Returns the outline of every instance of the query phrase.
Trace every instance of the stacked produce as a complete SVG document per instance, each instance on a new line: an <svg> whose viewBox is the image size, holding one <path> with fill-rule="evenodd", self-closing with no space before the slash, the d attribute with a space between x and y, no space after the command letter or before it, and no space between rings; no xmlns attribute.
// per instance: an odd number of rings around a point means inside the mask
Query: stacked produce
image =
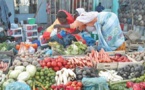
<svg viewBox="0 0 145 90"><path fill-rule="evenodd" d="M32 88L33 86L33 90L35 90L36 87L38 90L44 89L42 90L49 90L51 88L51 84L52 86L55 82L55 75L56 75L55 71L50 68L37 68L37 70L34 77L28 80L27 82Z"/></svg>
<svg viewBox="0 0 145 90"><path fill-rule="evenodd" d="M112 62L108 53L103 50L105 49L101 49L99 52L92 50L91 53L88 54L88 55L90 58L91 59L95 61L95 62L102 63L108 63Z"/></svg>
<svg viewBox="0 0 145 90"><path fill-rule="evenodd" d="M7 51L13 49L15 47L15 43L14 42L10 43L9 43L3 42L5 43L0 43L0 51Z"/></svg>
<svg viewBox="0 0 145 90"><path fill-rule="evenodd" d="M81 90L82 88L82 83L78 81L72 81L68 82L65 86L64 84L57 85L53 85L51 86L52 90L62 90L60 89L65 90Z"/></svg>
<svg viewBox="0 0 145 90"><path fill-rule="evenodd" d="M136 64L132 64L134 65L128 65L122 68L118 69L118 75L122 76L124 79L129 79L138 77L144 74L145 72L144 68L145 69L143 66Z"/></svg>
<svg viewBox="0 0 145 90"><path fill-rule="evenodd" d="M60 56L56 58L52 58L48 57L44 58L44 60L42 60L39 62L41 66L42 67L46 67L51 68L56 71L60 70L64 67L68 68L71 67L67 65L67 61L62 57Z"/></svg>
<svg viewBox="0 0 145 90"><path fill-rule="evenodd" d="M97 77L98 76L96 72L97 72L94 68L86 67L82 68L75 68L75 71L74 71L76 75L77 80L82 80L84 76L85 77L89 78L93 77Z"/></svg>
<svg viewBox="0 0 145 90"><path fill-rule="evenodd" d="M68 57L67 59L68 63L67 64L70 68L81 67L88 66L89 67L93 67L94 66L93 63L92 59L88 56L77 56L79 57L75 56L77 57Z"/></svg>
<svg viewBox="0 0 145 90"><path fill-rule="evenodd" d="M64 68L56 72L55 81L56 81L56 85L64 84L64 85L68 83L68 82L76 79L76 74L70 69L69 69Z"/></svg>
<svg viewBox="0 0 145 90"><path fill-rule="evenodd" d="M115 54L114 56L110 57L111 59L112 60L116 62L132 62L127 58L129 57L119 54Z"/></svg>
<svg viewBox="0 0 145 90"><path fill-rule="evenodd" d="M145 52L135 52L133 53L128 53L127 55L136 60L137 61L145 61Z"/></svg>
<svg viewBox="0 0 145 90"><path fill-rule="evenodd" d="M79 42L74 42L69 46L67 48L65 52L66 55L79 55L84 54L86 49L87 49L87 45L83 44L82 42L78 41Z"/></svg>
<svg viewBox="0 0 145 90"><path fill-rule="evenodd" d="M31 64L35 66L40 67L39 61L40 59L34 54L24 53L26 54L22 54L19 56L17 56L13 62L13 64L10 68L10 69L14 69L15 66L26 66L30 64Z"/></svg>
<svg viewBox="0 0 145 90"><path fill-rule="evenodd" d="M108 82L120 81L124 79L120 76L118 74L117 76L117 71L113 70L109 70L105 71L101 71L99 72L99 76L104 77L105 77Z"/></svg>

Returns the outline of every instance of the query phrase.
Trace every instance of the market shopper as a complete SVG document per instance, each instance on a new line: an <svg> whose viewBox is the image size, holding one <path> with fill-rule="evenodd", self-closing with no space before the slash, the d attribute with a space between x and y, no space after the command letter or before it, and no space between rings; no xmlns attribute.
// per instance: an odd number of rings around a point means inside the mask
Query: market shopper
<svg viewBox="0 0 145 90"><path fill-rule="evenodd" d="M78 28L80 31L85 30L83 29L87 27L85 26L95 26L98 33L99 41L98 45L98 49L99 51L102 47L103 48L107 51L124 50L125 50L126 46L125 48L125 39L122 31L120 27L120 24L118 18L114 13L110 12L99 12L101 13L95 12L81 12L83 13L78 12L78 14L80 14L76 19L74 22L75 23L64 25L57 24L53 27L56 28L73 28L71 29Z"/></svg>
<svg viewBox="0 0 145 90"><path fill-rule="evenodd" d="M43 35L43 36L45 39L49 39L50 37L51 32L54 30L54 25L57 24L63 25L68 24L70 24L74 22L74 19L72 15L66 11L64 10L59 10L57 14L57 18L52 25L47 28ZM76 29L74 28L75 29L67 28L60 28L57 30L61 30L66 31L66 32L72 34L70 33L74 33Z"/></svg>

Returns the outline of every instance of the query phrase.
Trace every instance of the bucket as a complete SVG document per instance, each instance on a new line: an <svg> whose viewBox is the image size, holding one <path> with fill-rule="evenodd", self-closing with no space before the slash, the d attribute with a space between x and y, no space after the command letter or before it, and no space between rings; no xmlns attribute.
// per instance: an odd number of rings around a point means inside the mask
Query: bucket
<svg viewBox="0 0 145 90"><path fill-rule="evenodd" d="M98 40L98 36L97 31L93 31L91 34L91 37L96 40Z"/></svg>
<svg viewBox="0 0 145 90"><path fill-rule="evenodd" d="M28 23L31 24L35 24L35 20L36 22L35 18L28 18Z"/></svg>

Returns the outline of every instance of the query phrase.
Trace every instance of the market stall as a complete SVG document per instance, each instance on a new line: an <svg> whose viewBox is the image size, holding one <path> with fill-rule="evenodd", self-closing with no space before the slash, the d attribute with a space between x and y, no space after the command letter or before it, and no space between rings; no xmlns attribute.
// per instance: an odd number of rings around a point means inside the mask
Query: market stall
<svg viewBox="0 0 145 90"><path fill-rule="evenodd" d="M62 48L58 43L49 43L50 47L52 45L52 49L47 48L43 49L38 46L37 44L33 44L29 42L23 42L19 44L14 45L12 49L16 49L18 52L15 56L15 58L11 61L12 65L8 64L8 65L5 64L5 60L3 64L2 60L0 65L1 69L1 90L12 90L9 88L13 88L13 90L21 90L22 88L25 90L87 90L91 88L94 90L98 90L98 88L102 88L104 90L124 90L122 89L131 90L132 87L134 90L138 90L134 88L140 88L140 90L144 90L144 78L145 72L144 68L145 68L144 62L145 58L145 52L133 52L117 51L107 52L102 49L99 51L97 51L93 49L87 49L88 47L84 44L78 41L79 42L74 42L66 48ZM7 51L6 46L3 50ZM4 60L6 59L1 59Z"/></svg>

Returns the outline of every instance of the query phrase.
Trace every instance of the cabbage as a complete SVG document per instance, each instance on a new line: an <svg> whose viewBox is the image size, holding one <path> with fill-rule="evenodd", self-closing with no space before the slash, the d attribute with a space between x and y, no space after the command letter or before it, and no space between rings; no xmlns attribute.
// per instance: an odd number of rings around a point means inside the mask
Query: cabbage
<svg viewBox="0 0 145 90"><path fill-rule="evenodd" d="M22 73L25 69L25 67L23 66L17 66L16 65L15 70L20 70Z"/></svg>
<svg viewBox="0 0 145 90"><path fill-rule="evenodd" d="M35 75L36 71L36 67L33 65L30 65L26 66L26 71L29 72L31 77L33 77Z"/></svg>
<svg viewBox="0 0 145 90"><path fill-rule="evenodd" d="M20 70L14 70L10 72L9 77L11 79L16 79L21 72Z"/></svg>
<svg viewBox="0 0 145 90"><path fill-rule="evenodd" d="M30 76L29 72L21 72L18 77L17 80L20 81L25 81L29 79L30 77Z"/></svg>
<svg viewBox="0 0 145 90"><path fill-rule="evenodd" d="M13 79L9 79L3 83L3 90L5 90L6 86L10 83L15 82Z"/></svg>

